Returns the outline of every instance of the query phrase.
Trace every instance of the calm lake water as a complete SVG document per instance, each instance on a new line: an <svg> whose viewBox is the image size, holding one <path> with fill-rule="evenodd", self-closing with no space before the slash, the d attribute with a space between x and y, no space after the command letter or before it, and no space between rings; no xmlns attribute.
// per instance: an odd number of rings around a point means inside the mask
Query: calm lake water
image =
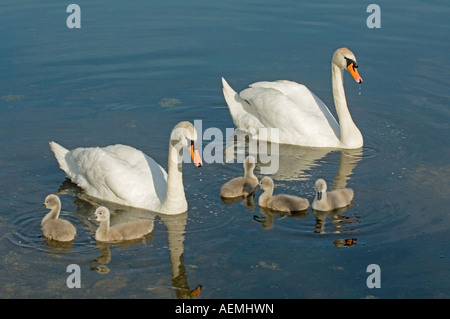
<svg viewBox="0 0 450 319"><path fill-rule="evenodd" d="M0 118L2 146L0 152L0 298L190 298L190 291L200 284L204 287L199 298L289 298L450 298L450 215L450 148L450 75L450 8L447 1L377 1L381 11L381 28L367 28L367 2L355 1L183 1L179 0L118 2L77 0L81 10L81 29L67 28L67 4L60 1L0 1ZM183 214L169 217L134 209L111 207L114 223L135 218L155 218L154 232L143 240L118 245L96 243L94 235L97 225L88 219L97 205L83 199L83 193L67 182L47 144L52 139L69 148L123 143L141 149L166 168L169 133L178 121L201 121L202 129L219 128L223 133L234 126L222 93L221 76L238 92L255 81L285 79L304 83L335 112L332 99L330 60L335 49L345 45L355 53L364 82L360 87L346 72L344 79L348 103L354 120L364 136L364 149L350 152L328 151L280 146L280 168L274 175L277 192L301 195L313 201L315 179L324 178L330 185L352 187L356 192L352 206L329 214L306 213L288 216L267 211L247 201L224 203L218 193L223 182L242 174L242 163L207 163L200 169L186 163L183 167L185 188L190 210ZM77 226L77 238L70 246L47 243L40 235L40 221L48 210L40 208L47 194L59 192L63 207L61 215ZM80 266L81 288L67 288L69 264ZM381 289L367 287L368 265L379 265ZM226 145L220 138L213 141L203 138L203 145ZM261 179L260 164L255 171Z"/></svg>

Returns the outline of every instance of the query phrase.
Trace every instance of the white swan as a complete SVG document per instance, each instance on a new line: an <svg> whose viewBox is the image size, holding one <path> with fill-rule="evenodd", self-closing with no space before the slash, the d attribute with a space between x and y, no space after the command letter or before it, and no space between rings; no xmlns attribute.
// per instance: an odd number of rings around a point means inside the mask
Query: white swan
<svg viewBox="0 0 450 319"><path fill-rule="evenodd" d="M53 194L49 194L45 199L44 204L46 208L50 209L50 212L45 215L41 222L41 229L43 234L46 238L58 241L63 241L65 242L74 240L76 234L76 230L74 226L68 221L63 219L59 219L59 216L61 208L61 202L58 196Z"/></svg>
<svg viewBox="0 0 450 319"><path fill-rule="evenodd" d="M253 193L259 182L253 171L256 165L256 159L252 156L247 156L244 163L244 176L234 178L224 184L221 188L221 197L228 198L232 198L236 197L247 196Z"/></svg>
<svg viewBox="0 0 450 319"><path fill-rule="evenodd" d="M324 179L318 179L315 183L315 187L316 193L315 198L312 204L312 209L319 211L330 211L339 208L345 207L351 204L354 196L354 191L350 188L344 188L338 189L331 191L327 191L327 185Z"/></svg>
<svg viewBox="0 0 450 319"><path fill-rule="evenodd" d="M277 211L286 212L294 212L306 210L309 206L309 203L307 199L296 196L283 194L273 195L274 187L274 183L271 177L265 176L260 180L260 187L265 191L259 198L258 205L264 207Z"/></svg>
<svg viewBox="0 0 450 319"><path fill-rule="evenodd" d="M257 139L270 139L263 134L259 135L259 128L279 128L279 140L271 141L282 144L291 144L310 147L321 147L351 149L363 147L363 136L353 121L347 106L343 83L343 71L345 67L357 82L361 84L362 80L357 70L358 65L353 53L348 48L340 48L335 51L332 60L332 86L335 106L339 120L339 124L324 103L304 85L294 82L283 80L272 82L259 82L251 84L250 87L238 94L230 87L223 77L222 79L224 96L229 108L233 121L237 128L250 132Z"/></svg>
<svg viewBox="0 0 450 319"><path fill-rule="evenodd" d="M72 181L84 190L86 194L95 198L120 204L149 210L160 213L173 215L187 211L188 205L186 200L182 177L183 147L188 147L195 165L201 166L202 162L196 147L197 139L197 133L193 125L189 122L180 122L172 130L169 146L168 173L155 161L141 151L129 146L119 144L101 148L77 148L70 151L54 142L50 142L50 147L54 153L60 167Z"/></svg>
<svg viewBox="0 0 450 319"><path fill-rule="evenodd" d="M96 210L94 214L96 220L100 222L100 224L96 232L95 237L96 241L105 241L103 242L118 241L131 240L140 238L148 234L153 230L155 221L151 220L131 221L123 223L110 227L110 214L109 209L103 206L99 206Z"/></svg>

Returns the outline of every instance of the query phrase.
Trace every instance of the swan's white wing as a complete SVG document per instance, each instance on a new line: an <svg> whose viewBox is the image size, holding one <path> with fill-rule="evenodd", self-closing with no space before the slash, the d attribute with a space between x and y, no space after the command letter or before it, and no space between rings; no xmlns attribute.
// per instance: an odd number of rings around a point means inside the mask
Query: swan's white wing
<svg viewBox="0 0 450 319"><path fill-rule="evenodd" d="M164 200L166 192L166 185L167 175L163 168L152 159L140 151L129 146L121 145L115 145L104 148L79 148L71 151L69 157L71 163L70 167L76 166L76 170L73 170L68 174L71 179L86 191L90 195L98 198L136 207L149 207L149 203L153 202L158 205Z"/></svg>
<svg viewBox="0 0 450 319"><path fill-rule="evenodd" d="M257 113L251 105L246 101L241 98L229 85L224 78L222 78L223 88L223 93L231 114L233 121L237 128L246 131L253 128L255 129L260 128L265 126L260 122Z"/></svg>
<svg viewBox="0 0 450 319"><path fill-rule="evenodd" d="M133 171L133 173L139 175L139 179L135 181L129 179L128 183L137 188L136 193L146 195L147 200L151 200L152 194L155 193L161 203L165 199L167 187L167 172L154 160L141 151L126 145L117 144L104 148L104 150L110 152L127 163L126 167L127 171L125 172Z"/></svg>
<svg viewBox="0 0 450 319"><path fill-rule="evenodd" d="M329 143L339 143L340 132L338 123L323 102L307 88L303 85L289 81L278 81L274 82L258 82L253 84L247 89L240 93L241 98L247 100L257 113L260 121L267 127L280 128L280 143L297 144L308 146L330 146Z"/></svg>

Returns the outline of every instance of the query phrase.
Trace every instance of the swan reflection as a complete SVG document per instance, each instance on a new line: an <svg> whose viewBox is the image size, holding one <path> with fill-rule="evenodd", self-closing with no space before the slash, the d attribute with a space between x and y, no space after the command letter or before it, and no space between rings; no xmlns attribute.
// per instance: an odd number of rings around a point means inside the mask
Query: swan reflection
<svg viewBox="0 0 450 319"><path fill-rule="evenodd" d="M358 222L355 216L344 216L343 214L349 210L349 206L331 211L322 211L312 210L316 220L314 231L313 232L323 234L328 232L325 229L328 222L331 226L331 233L338 234L343 234L343 226L354 224L356 225ZM353 231L357 229L357 227L350 228L346 228L345 231Z"/></svg>
<svg viewBox="0 0 450 319"><path fill-rule="evenodd" d="M69 193L74 195L74 205L77 211L84 213L86 217L84 221L89 231L94 235L98 226L87 219L93 215L96 209L101 206L107 207L110 212L110 220L111 226L121 224L126 222L147 219L152 221L159 220L165 225L167 232L168 247L170 255L171 271L171 286L177 298L192 298L199 294L199 285L195 289L191 289L188 283L186 269L184 263L184 243L188 214L187 212L175 215L169 215L161 214L137 208L122 206L114 203L101 201L90 197L84 194L82 190L66 179L58 191L64 193ZM101 274L107 274L110 270L107 265L111 262L112 258L111 249L112 246L125 247L142 244L150 243L154 238L155 234L152 232L142 237L131 240L115 242L104 242L96 241L96 245L100 252L100 256L93 260L94 263L99 263L99 265L92 266L90 269Z"/></svg>
<svg viewBox="0 0 450 319"><path fill-rule="evenodd" d="M342 150L319 148L310 148L284 144L277 144L275 147L270 145L275 143L270 143L266 149L271 153L266 156L272 159L278 158L279 167L277 171L269 176L276 181L310 181L313 176L312 171L326 163L325 157L334 153L339 154L339 160L334 178L330 186L330 190L340 189L345 188L352 175L354 170L363 157L363 148L346 150ZM339 228L346 219L341 215L350 208L345 206L345 208L328 212L319 212L312 210L316 219L314 232L319 233L324 233L328 217L333 217L330 219L333 226L333 232L339 232ZM272 211L259 206L259 210L263 217L259 217L255 215L253 219L261 224L264 229L272 229L275 216L290 217L298 217L300 216ZM248 144L239 143L239 140L234 138L228 140L227 145L228 152L233 148L234 155L234 159L242 160L247 153L258 159L258 154L249 152ZM263 167L270 164L264 164L258 161L256 170L261 172ZM307 194L291 194L303 196ZM303 219L307 216L300 215ZM315 197L311 197L311 202Z"/></svg>
<svg viewBox="0 0 450 319"><path fill-rule="evenodd" d="M275 217L279 217L279 219L287 218L287 217L299 219L303 219L307 217L309 214L308 210L306 210L295 212L285 212L275 211L268 208L263 207L259 207L259 212L264 216L262 217L255 215L253 215L253 219L261 224L261 225L264 229L268 230L273 228L274 224Z"/></svg>
<svg viewBox="0 0 450 319"><path fill-rule="evenodd" d="M246 141L242 142L243 138L239 136L243 133L238 130L235 135L228 139L225 150L226 154L234 153L233 158L226 157L228 162L232 160L243 164L246 154L253 156L257 159L257 163L256 170L262 173L264 168L272 165L271 161L278 161L278 169L269 175L272 179L280 181L299 180L309 180L312 176L311 172L313 168L321 166L325 157L330 154L335 153L340 153L339 162L332 189L345 187L348 180L352 174L354 169L363 157L363 148L346 150L342 150L327 148L311 148L285 144L279 144L267 142L257 142L267 144L264 148L258 147L248 147L251 142ZM266 153L258 155L257 151L263 149ZM247 140L252 138L246 136ZM265 160L261 161L262 156Z"/></svg>
<svg viewBox="0 0 450 319"><path fill-rule="evenodd" d="M247 197L243 196L231 198L224 198L222 197L220 198L222 202L229 205L230 204L232 204L245 201L245 204L248 210L252 212L255 210L255 193Z"/></svg>

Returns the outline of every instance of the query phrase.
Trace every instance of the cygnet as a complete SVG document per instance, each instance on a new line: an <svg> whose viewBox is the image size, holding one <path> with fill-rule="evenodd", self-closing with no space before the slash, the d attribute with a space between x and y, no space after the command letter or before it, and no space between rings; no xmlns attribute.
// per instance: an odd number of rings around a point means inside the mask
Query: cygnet
<svg viewBox="0 0 450 319"><path fill-rule="evenodd" d="M108 208L102 206L97 208L94 214L96 220L100 222L100 224L96 232L95 237L96 241L102 241L106 242L113 241L120 241L136 239L140 238L151 232L153 230L154 224L153 220L149 220L131 221L123 223L110 227L110 213Z"/></svg>
<svg viewBox="0 0 450 319"><path fill-rule="evenodd" d="M307 199L296 196L284 194L280 194L273 196L274 186L273 179L267 176L262 178L260 184L261 189L265 191L263 193L259 198L258 202L259 206L265 207L276 211L287 212L293 212L306 210L309 206L309 203Z"/></svg>
<svg viewBox="0 0 450 319"><path fill-rule="evenodd" d="M74 240L76 234L76 230L74 226L68 221L63 219L59 219L59 216L61 208L61 202L58 196L53 194L49 194L46 198L44 202L45 207L51 210L46 214L41 223L41 229L44 236L49 239L59 241L66 242Z"/></svg>
<svg viewBox="0 0 450 319"><path fill-rule="evenodd" d="M315 183L315 187L316 193L315 198L312 204L312 209L320 211L330 211L339 208L345 207L351 204L354 196L354 191L350 188L344 188L331 191L327 191L327 185L324 179L318 179Z"/></svg>
<svg viewBox="0 0 450 319"><path fill-rule="evenodd" d="M254 174L254 169L256 165L256 159L252 156L247 156L243 165L244 169L244 177L237 177L229 181L222 186L220 191L221 197L226 198L231 198L243 196L247 197L248 196L253 193L258 185L258 178Z"/></svg>

